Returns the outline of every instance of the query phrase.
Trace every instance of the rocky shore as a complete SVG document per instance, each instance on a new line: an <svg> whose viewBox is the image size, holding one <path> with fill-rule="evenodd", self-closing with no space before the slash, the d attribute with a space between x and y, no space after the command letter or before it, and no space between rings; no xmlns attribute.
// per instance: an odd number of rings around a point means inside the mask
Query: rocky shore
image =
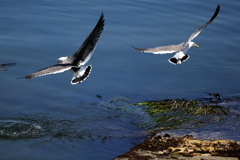
<svg viewBox="0 0 240 160"><path fill-rule="evenodd" d="M166 134L162 136L160 135L156 135L149 139L147 139L143 142L137 145L129 151L121 155L114 159L115 160L173 160L183 160L187 159L192 160L229 160L236 160L240 159L240 142L229 141L225 140L217 140L211 141L203 140L199 140L190 135L188 135L181 137L173 136Z"/></svg>
<svg viewBox="0 0 240 160"><path fill-rule="evenodd" d="M239 137L238 131L240 119L239 108L240 105L238 97L227 98L223 98L218 94L210 94L204 98L188 100L184 99L169 99L158 101L149 101L133 104L137 106L141 106L146 109L144 112L150 116L155 125L149 132L152 138L147 139L143 142L137 145L129 151L115 158L114 160L157 160L161 159L172 160L180 159L183 160L187 159L192 160L201 160L240 159L240 140L239 142L227 140L221 140L227 137L218 137L214 133L214 129L217 130L221 128L221 134L223 135L224 131L232 131L232 134L227 134L230 136L235 136ZM169 131L176 129L183 129L184 127L186 131L189 129L198 129L206 132L204 139L198 136L192 136L191 132L183 132L182 134L178 135L173 134Z"/></svg>

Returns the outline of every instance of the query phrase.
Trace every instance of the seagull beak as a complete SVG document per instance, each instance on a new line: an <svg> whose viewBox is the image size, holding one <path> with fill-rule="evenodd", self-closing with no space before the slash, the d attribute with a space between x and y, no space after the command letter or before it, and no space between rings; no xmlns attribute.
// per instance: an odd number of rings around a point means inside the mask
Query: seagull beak
<svg viewBox="0 0 240 160"><path fill-rule="evenodd" d="M193 45L197 48L199 48L199 46L197 44Z"/></svg>

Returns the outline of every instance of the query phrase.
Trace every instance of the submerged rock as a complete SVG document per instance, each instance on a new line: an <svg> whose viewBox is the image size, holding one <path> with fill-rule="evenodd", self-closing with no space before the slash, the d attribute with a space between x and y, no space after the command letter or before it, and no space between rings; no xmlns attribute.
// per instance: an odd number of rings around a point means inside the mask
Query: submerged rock
<svg viewBox="0 0 240 160"><path fill-rule="evenodd" d="M156 124L154 129L157 130L161 130L172 129L172 128L177 126L181 128L181 124L182 125L190 127L196 126L200 124L205 123L222 120L223 119L230 113L229 109L224 107L217 104L210 103L197 100L174 99L165 99L167 100L155 101L148 101L140 103L136 103L135 105L141 106L145 106L146 109L145 112L152 117L154 122Z"/></svg>

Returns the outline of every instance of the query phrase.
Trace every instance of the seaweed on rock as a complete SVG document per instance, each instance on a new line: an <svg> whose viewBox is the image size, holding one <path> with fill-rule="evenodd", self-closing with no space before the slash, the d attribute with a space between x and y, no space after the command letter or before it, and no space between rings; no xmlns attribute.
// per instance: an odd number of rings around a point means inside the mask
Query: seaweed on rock
<svg viewBox="0 0 240 160"><path fill-rule="evenodd" d="M135 105L146 106L146 108L145 112L154 118L154 122L156 123L156 127L163 129L167 129L185 124L186 125L188 126L199 125L203 123L207 123L209 121L218 121L222 119L230 113L228 109L222 106L216 105L217 104L204 103L200 101L196 100L174 99L165 99L167 100L157 101L148 101L140 103L136 103Z"/></svg>

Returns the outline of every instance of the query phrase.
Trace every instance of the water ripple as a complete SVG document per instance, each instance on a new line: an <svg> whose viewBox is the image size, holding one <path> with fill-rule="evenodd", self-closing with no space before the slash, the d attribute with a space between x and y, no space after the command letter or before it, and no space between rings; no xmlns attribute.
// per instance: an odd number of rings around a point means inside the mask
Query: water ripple
<svg viewBox="0 0 240 160"><path fill-rule="evenodd" d="M1 120L0 123L0 138L14 138L12 139L19 138L34 138L39 137L41 136L42 128L42 127L37 124L31 123L26 121L16 120Z"/></svg>

